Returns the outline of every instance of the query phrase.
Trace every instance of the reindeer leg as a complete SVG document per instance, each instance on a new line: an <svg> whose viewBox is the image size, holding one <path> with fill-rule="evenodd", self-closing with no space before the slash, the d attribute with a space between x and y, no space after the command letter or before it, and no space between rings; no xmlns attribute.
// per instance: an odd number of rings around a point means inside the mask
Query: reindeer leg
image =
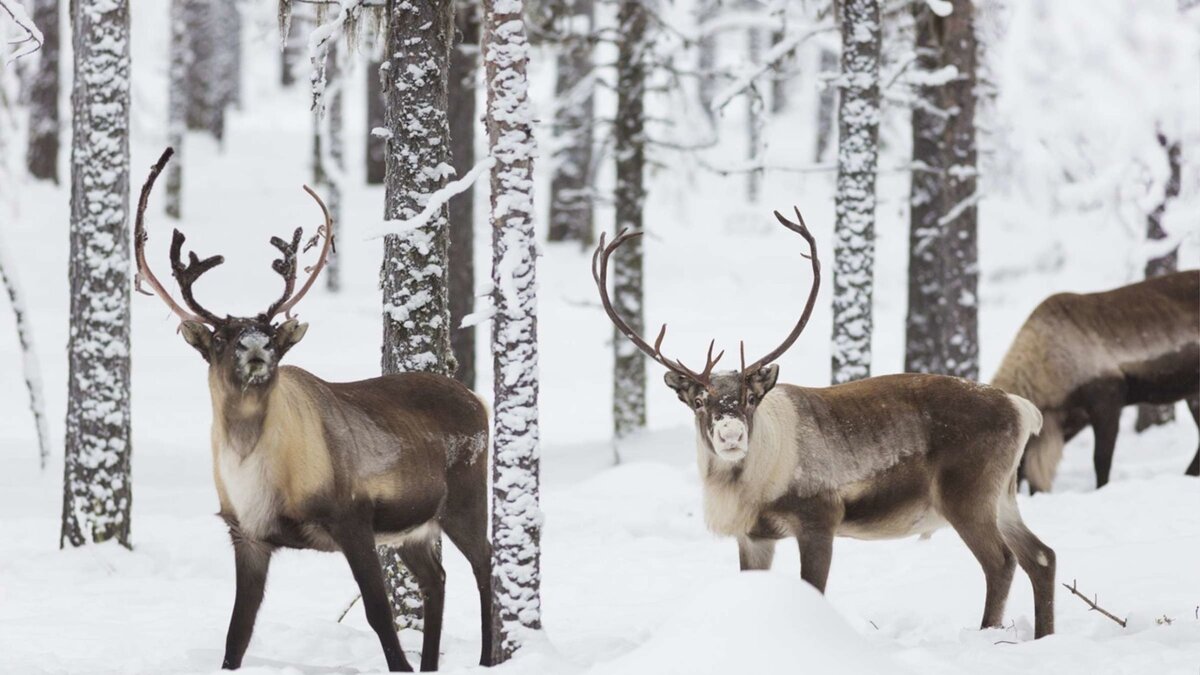
<svg viewBox="0 0 1200 675"><path fill-rule="evenodd" d="M1193 418L1196 423L1199 431L1200 429L1200 394L1191 396L1187 400L1187 404ZM1199 449L1188 467L1185 471L1185 474L1191 476L1200 476L1200 449Z"/></svg>
<svg viewBox="0 0 1200 675"><path fill-rule="evenodd" d="M758 570L769 570L772 564L775 548L775 541L770 539L758 539L747 537L738 537L739 561L741 571Z"/></svg>
<svg viewBox="0 0 1200 675"><path fill-rule="evenodd" d="M801 533L797 538L799 545L801 564L801 577L823 594L825 590L831 564L834 533L832 529L803 527Z"/></svg>
<svg viewBox="0 0 1200 675"><path fill-rule="evenodd" d="M356 519L331 525L326 528L341 549L359 586L365 613L369 624L376 633L382 646L389 671L396 672L411 672L412 668L406 659L401 648L385 586L382 568L375 550L374 535L369 520L361 521Z"/></svg>
<svg viewBox="0 0 1200 675"><path fill-rule="evenodd" d="M445 584L445 573L437 554L437 536L427 541L418 541L404 544L400 549L400 555L404 564L415 576L422 593L423 607L423 640L421 662L421 671L437 671L440 652L440 643L444 610Z"/></svg>
<svg viewBox="0 0 1200 675"><path fill-rule="evenodd" d="M1087 405L1088 416L1092 425L1095 439L1094 460L1097 488L1104 487L1109 481L1116 440L1119 430L1120 415L1124 398L1122 388L1118 385L1091 393Z"/></svg>
<svg viewBox="0 0 1200 675"><path fill-rule="evenodd" d="M265 543L244 540L234 524L230 523L230 532L235 554L236 576L236 596L228 629L222 669L239 669L251 638L257 614L264 596L266 580L273 548Z"/></svg>

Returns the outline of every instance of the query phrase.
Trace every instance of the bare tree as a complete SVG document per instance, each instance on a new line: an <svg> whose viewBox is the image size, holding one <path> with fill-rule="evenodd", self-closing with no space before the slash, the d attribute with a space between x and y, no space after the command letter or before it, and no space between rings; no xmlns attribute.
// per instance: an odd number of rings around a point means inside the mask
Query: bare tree
<svg viewBox="0 0 1200 675"><path fill-rule="evenodd" d="M644 174L646 142L644 100L647 72L647 9L641 0L620 0L618 12L618 33L620 37L617 61L617 109L614 127L614 154L616 159L615 215L617 232L627 229L634 231L642 231L645 196ZM613 335L614 368L613 373L613 424L615 448L631 433L646 426L646 379L644 355L614 328ZM643 257L641 237L632 240L614 256L613 275L614 306L635 331L644 331L643 298Z"/></svg>
<svg viewBox="0 0 1200 675"><path fill-rule="evenodd" d="M875 190L880 110L879 66L881 47L881 18L878 0L843 0L839 6L842 40L842 68L838 82L840 101L838 112L838 170L836 200L832 357L832 383L838 384L870 376L875 230Z"/></svg>
<svg viewBox="0 0 1200 675"><path fill-rule="evenodd" d="M1182 183L1182 143L1177 139L1170 139L1160 131L1156 137L1166 156L1169 172L1162 200L1147 217L1147 240L1151 242L1160 241L1168 239L1168 233L1163 226L1164 217L1170 202L1180 195ZM1135 427L1136 431L1143 431L1153 426L1167 423L1175 420L1175 406L1143 404L1139 405ZM1177 271L1178 265L1179 249L1177 244L1172 250L1147 260L1145 268L1145 277L1150 278Z"/></svg>
<svg viewBox="0 0 1200 675"><path fill-rule="evenodd" d="M449 62L454 22L452 0L431 0L425 3L391 3L387 22L386 57L380 71L384 78L386 145L385 220L410 220L419 214L430 196L444 186L451 171L449 150L448 91ZM421 227L386 236L381 276L384 321L382 367L384 373L425 371L452 376L456 368L451 348L448 284L449 222L445 205ZM402 569L396 549L385 549L381 554L392 595L393 610L399 627L418 626L421 617L419 596L413 581Z"/></svg>
<svg viewBox="0 0 1200 675"><path fill-rule="evenodd" d="M371 185L383 185L386 172L386 144L384 140L376 136L376 130L385 129L384 108L384 99L382 87L383 74L380 69L383 62L378 60L371 60L366 68L367 86L367 123L366 150L364 154L366 162L366 182Z"/></svg>
<svg viewBox="0 0 1200 675"><path fill-rule="evenodd" d="M457 365L456 378L473 389L476 379L475 352L476 340L474 327L459 327L463 319L474 311L475 280L474 269L474 191L469 188L449 200L450 241L449 260L449 298L451 322L451 343ZM476 79L478 74L480 5L472 0L458 0L455 19L458 42L451 54L448 89L449 125L452 161L457 175L464 176L475 164L476 102Z"/></svg>
<svg viewBox="0 0 1200 675"><path fill-rule="evenodd" d="M33 0L31 4L31 19L41 29L43 40L27 91L29 110L28 141L26 152L26 164L28 172L33 177L58 183L58 166L60 124L59 105L60 79L59 22L59 0Z"/></svg>
<svg viewBox="0 0 1200 675"><path fill-rule="evenodd" d="M187 88L191 80L188 76L191 57L191 50L189 38L189 3L193 0L171 0L169 17L170 27L168 81L168 143L179 157L167 167L165 209L169 216L178 219L182 216L182 169L184 162L184 144L187 128L187 114L190 97Z"/></svg>
<svg viewBox="0 0 1200 675"><path fill-rule="evenodd" d="M314 127L313 140L313 181L326 196L326 201L335 230L333 236L337 237L342 221L341 196L341 178L344 171L343 132L343 80L338 45L334 43L329 46L326 56L324 100L323 105L313 112ZM341 287L340 261L337 252L333 251L329 256L325 272L326 288L332 292L338 292ZM325 110L322 116L321 107Z"/></svg>
<svg viewBox="0 0 1200 675"><path fill-rule="evenodd" d="M128 242L129 166L128 135L130 92L128 3L124 0L74 0L72 7L74 58L70 270L70 336L68 346L69 372L61 545L115 540L130 547L131 451L129 404L129 323L130 267Z"/></svg>
<svg viewBox="0 0 1200 675"><path fill-rule="evenodd" d="M592 156L594 113L594 93L591 38L595 14L593 0L565 0L563 9L557 17L563 41L558 51L556 71L556 100L554 130L559 140L555 155L554 171L551 183L549 241L575 241L587 246L593 241Z"/></svg>
<svg viewBox="0 0 1200 675"><path fill-rule="evenodd" d="M939 17L925 3L914 4L917 66L922 74L912 113L914 167L910 199L909 279L905 371L949 374L971 379L978 379L978 326L977 303L978 270L977 237L977 169L974 116L976 100L976 47L971 0L953 0L951 13Z"/></svg>
<svg viewBox="0 0 1200 675"><path fill-rule="evenodd" d="M534 227L533 174L533 116L527 97L526 69L529 47L524 28L521 0L484 0L484 41L487 93L487 124L491 154L496 159L491 170L491 223L493 235L493 300L492 351L495 376L493 478L493 600L495 664L507 660L525 641L529 632L541 629L540 576L540 540L542 516L539 507L538 351L536 301L536 248Z"/></svg>

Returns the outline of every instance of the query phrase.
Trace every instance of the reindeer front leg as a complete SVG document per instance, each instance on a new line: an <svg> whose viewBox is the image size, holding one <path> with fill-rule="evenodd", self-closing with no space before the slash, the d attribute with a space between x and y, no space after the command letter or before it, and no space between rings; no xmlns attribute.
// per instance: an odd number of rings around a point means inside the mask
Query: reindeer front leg
<svg viewBox="0 0 1200 675"><path fill-rule="evenodd" d="M825 589L831 565L834 534L833 530L821 528L814 530L806 528L797 538L799 545L801 565L801 577L823 594Z"/></svg>
<svg viewBox="0 0 1200 675"><path fill-rule="evenodd" d="M257 615L263 599L270 560L273 552L273 547L265 543L247 540L242 537L235 524L230 524L230 534L234 544L236 572L236 595L227 634L225 654L222 665L223 669L238 669L249 644Z"/></svg>
<svg viewBox="0 0 1200 675"><path fill-rule="evenodd" d="M740 571L757 570L769 570L772 564L775 548L775 541L771 539L761 539L742 536L737 538L739 554Z"/></svg>

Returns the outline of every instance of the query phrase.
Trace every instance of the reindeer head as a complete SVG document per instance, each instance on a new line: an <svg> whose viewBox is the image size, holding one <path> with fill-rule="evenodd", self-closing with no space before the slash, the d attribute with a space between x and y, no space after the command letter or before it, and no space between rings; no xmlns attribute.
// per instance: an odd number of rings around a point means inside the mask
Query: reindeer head
<svg viewBox="0 0 1200 675"><path fill-rule="evenodd" d="M175 229L170 252L172 274L190 311L183 309L164 288L147 264L144 250L148 235L144 223L144 214L154 183L174 151L168 147L152 169L141 191L135 222L135 253L138 267L136 288L140 293L158 295L182 321L180 331L184 338L210 365L210 370L220 377L229 388L244 390L272 385L280 359L304 337L308 326L291 317L291 310L308 291L326 263L333 246L331 217L323 202L308 186L303 187L322 209L325 223L305 247L305 252L323 238L324 242L317 262L306 270L310 275L299 291L295 291L297 257L300 252L302 229L297 227L289 242L275 236L269 241L281 252L281 257L272 263L272 268L284 279L284 290L280 297L263 312L253 317L219 317L196 302L192 286L201 275L224 262L223 256L217 255L202 260L192 251L186 265L181 260L185 235ZM281 322L274 321L280 313L287 319ZM141 288L145 282L153 293Z"/></svg>
<svg viewBox="0 0 1200 675"><path fill-rule="evenodd" d="M736 371L713 372L713 368L724 354L724 350L713 357L714 341L710 342L706 357L706 367L700 372L693 371L679 360L666 358L660 350L667 328L665 322L652 346L636 333L614 309L608 296L607 283L608 259L623 242L644 233L623 231L606 247L603 234L593 257L593 276L606 312L619 331L651 358L668 369L664 379L683 402L693 410L702 439L718 458L733 462L739 461L747 457L754 428L754 415L763 399L776 385L780 367L772 363L792 345L804 329L812 313L820 284L820 264L817 256L815 240L806 227L798 209L796 210L798 222L794 223L774 212L780 223L803 237L809 245L810 253L803 256L812 262L813 280L808 299L800 318L790 334L778 347L762 358L747 366L745 359L744 342L741 346L741 368Z"/></svg>

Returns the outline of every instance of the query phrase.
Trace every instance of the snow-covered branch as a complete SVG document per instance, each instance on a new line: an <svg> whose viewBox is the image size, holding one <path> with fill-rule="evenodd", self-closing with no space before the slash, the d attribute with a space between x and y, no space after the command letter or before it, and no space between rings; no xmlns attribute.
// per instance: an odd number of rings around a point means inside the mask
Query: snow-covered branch
<svg viewBox="0 0 1200 675"><path fill-rule="evenodd" d="M773 72L779 63L790 56L798 47L811 38L822 33L832 31L837 28L831 24L819 24L796 32L777 42L766 54L762 62L753 66L749 71L738 78L714 98L711 107L713 111L719 111L735 97L756 84L759 79Z"/></svg>
<svg viewBox="0 0 1200 675"><path fill-rule="evenodd" d="M11 63L40 49L44 41L43 35L37 27L19 0L0 0L0 10L7 14L12 22L25 33L25 37L14 41L9 44L18 45L14 52L6 58L6 63Z"/></svg>
<svg viewBox="0 0 1200 675"><path fill-rule="evenodd" d="M377 239L390 234L395 235L403 235L424 226L453 197L471 188L481 175L492 167L495 162L493 157L486 157L469 170L463 177L449 183L429 196L422 211L414 217L404 220L390 220L384 221L383 225L368 235L367 239Z"/></svg>

